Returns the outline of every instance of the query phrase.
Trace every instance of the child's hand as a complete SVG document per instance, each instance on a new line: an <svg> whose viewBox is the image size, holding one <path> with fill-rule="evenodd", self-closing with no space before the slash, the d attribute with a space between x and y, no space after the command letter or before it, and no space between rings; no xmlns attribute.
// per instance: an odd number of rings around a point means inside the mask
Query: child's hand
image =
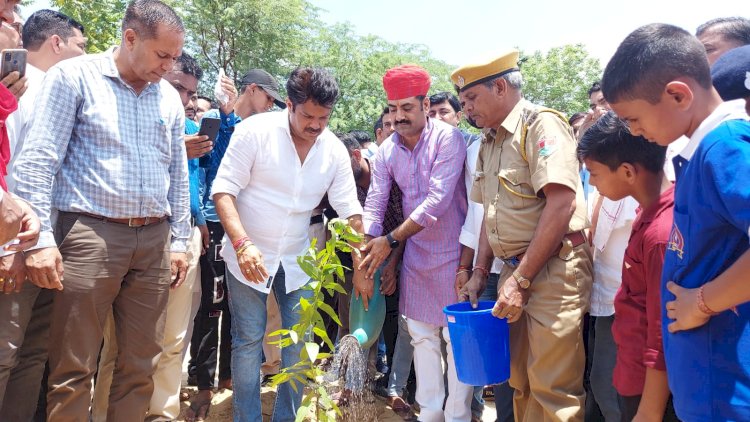
<svg viewBox="0 0 750 422"><path fill-rule="evenodd" d="M667 317L675 321L668 325L668 332L673 333L698 327L707 323L711 316L701 311L698 306L698 295L699 289L686 289L671 281L667 283L667 289L676 296L675 300L666 303Z"/></svg>

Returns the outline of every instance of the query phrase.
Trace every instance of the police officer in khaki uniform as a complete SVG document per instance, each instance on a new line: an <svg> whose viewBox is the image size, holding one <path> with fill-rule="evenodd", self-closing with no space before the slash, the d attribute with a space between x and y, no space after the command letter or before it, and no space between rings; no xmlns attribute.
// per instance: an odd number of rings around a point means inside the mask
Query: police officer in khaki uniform
<svg viewBox="0 0 750 422"><path fill-rule="evenodd" d="M457 69L452 75L466 114L484 130L470 199L485 205L484 225L477 254L477 263L468 282L460 288L462 299L474 302L486 285L487 271L495 255L505 261L493 314L510 322L511 359L511 386L515 389L514 408L516 421L582 421L584 410L583 378L585 362L582 332L582 318L588 307L592 278L591 252L585 238L586 210L572 130L558 112L537 106L523 99L517 51L512 51L497 58Z"/></svg>

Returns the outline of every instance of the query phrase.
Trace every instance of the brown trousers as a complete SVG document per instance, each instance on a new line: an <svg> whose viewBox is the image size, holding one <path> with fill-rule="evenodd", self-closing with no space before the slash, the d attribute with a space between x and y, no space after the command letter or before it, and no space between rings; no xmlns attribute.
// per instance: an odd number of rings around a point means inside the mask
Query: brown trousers
<svg viewBox="0 0 750 422"><path fill-rule="evenodd" d="M550 421L583 422L585 396L583 381L585 361L582 327L583 316L588 308L593 275L590 248L585 244L574 249L563 258L556 256L549 260L532 282L530 298L520 319L510 325L511 369L510 385L515 389L514 409L516 421L529 422L546 422ZM500 283L510 277L515 268L505 265L501 274Z"/></svg>
<svg viewBox="0 0 750 422"><path fill-rule="evenodd" d="M88 420L91 400L91 385L102 341L105 322L108 312L113 311L118 352L109 399L108 422L144 420L153 388L152 376L160 353L170 284L169 223L164 222L139 228L100 220L74 213L61 213L55 230L56 240L63 259L64 271L64 290L55 294L50 331L48 419L57 422L76 422Z"/></svg>

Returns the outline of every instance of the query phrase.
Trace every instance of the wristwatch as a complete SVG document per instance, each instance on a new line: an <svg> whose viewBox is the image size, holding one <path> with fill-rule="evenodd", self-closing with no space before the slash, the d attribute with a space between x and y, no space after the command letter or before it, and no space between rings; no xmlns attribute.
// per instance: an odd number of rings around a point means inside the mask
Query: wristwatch
<svg viewBox="0 0 750 422"><path fill-rule="evenodd" d="M516 281L520 288L524 289L524 290L529 288L531 283L531 281L527 278L523 276L517 270L512 273L512 276Z"/></svg>
<svg viewBox="0 0 750 422"><path fill-rule="evenodd" d="M398 247L400 243L398 240L394 239L391 233L388 233L386 236L387 241L388 241L391 248L392 249L394 249Z"/></svg>

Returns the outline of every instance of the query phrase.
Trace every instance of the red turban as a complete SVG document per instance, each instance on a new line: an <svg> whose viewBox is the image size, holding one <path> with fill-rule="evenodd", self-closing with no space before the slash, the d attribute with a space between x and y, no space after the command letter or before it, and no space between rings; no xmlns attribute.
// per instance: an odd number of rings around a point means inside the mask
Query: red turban
<svg viewBox="0 0 750 422"><path fill-rule="evenodd" d="M420 67L415 65L407 65L409 64L395 67L387 71L383 78L383 85L387 95L387 100L398 100L418 96L426 96L431 84L431 78L427 71Z"/></svg>

